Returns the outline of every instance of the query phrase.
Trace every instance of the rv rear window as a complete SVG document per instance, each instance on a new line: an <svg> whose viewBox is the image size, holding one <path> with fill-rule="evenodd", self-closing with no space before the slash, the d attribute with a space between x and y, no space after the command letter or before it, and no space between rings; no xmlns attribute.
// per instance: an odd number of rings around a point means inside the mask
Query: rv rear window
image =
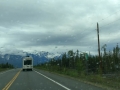
<svg viewBox="0 0 120 90"><path fill-rule="evenodd" d="M24 65L31 65L32 63L32 61L30 60L25 60L24 63Z"/></svg>

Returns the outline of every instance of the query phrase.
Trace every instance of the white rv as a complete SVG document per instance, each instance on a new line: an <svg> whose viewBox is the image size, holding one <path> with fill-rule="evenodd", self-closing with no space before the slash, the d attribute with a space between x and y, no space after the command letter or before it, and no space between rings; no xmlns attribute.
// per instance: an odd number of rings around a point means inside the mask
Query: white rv
<svg viewBox="0 0 120 90"><path fill-rule="evenodd" d="M23 58L23 70L22 68L23 72L25 70L31 70L32 72L33 68L33 58L31 56L27 56Z"/></svg>

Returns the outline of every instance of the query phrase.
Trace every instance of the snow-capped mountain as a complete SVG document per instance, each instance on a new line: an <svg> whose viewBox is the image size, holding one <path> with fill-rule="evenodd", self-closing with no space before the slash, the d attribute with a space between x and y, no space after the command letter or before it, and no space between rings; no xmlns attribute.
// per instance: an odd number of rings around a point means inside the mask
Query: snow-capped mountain
<svg viewBox="0 0 120 90"><path fill-rule="evenodd" d="M51 58L57 58L62 57L60 56L62 55L57 53L57 54L41 51L43 52L31 53L25 53L24 51L24 54L18 54L20 55L14 54L3 54L5 55L0 54L0 63L6 63L7 62L13 65L15 66L13 67L22 67L22 60L24 56L29 55L33 57L33 64L36 65L42 63L48 62Z"/></svg>

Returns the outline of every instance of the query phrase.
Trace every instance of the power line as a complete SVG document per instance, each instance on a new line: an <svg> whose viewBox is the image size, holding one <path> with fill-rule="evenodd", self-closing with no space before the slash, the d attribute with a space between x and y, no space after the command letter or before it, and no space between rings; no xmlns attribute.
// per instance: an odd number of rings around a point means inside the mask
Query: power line
<svg viewBox="0 0 120 90"><path fill-rule="evenodd" d="M115 14L119 12L120 10L117 11L110 15L105 18L104 18L98 22L100 22L106 20L106 18L108 18Z"/></svg>
<svg viewBox="0 0 120 90"><path fill-rule="evenodd" d="M97 21L99 22L103 21L115 14L119 12L120 10L117 11L110 15L105 18L101 19L103 20ZM117 21L120 20L120 17L119 19L109 23L105 25L98 27L100 28L104 27L108 25ZM84 33L86 30L88 29L84 29ZM94 31L94 30L95 29L91 30ZM94 24L93 22L92 24Z"/></svg>
<svg viewBox="0 0 120 90"><path fill-rule="evenodd" d="M89 34L93 33L93 31L97 30L94 28L92 29L91 26L95 23L91 23L89 27L87 29L83 29L80 33L81 33L81 37L79 38L87 37L85 36ZM117 11L110 15L105 18L102 18L104 19L97 21L100 22L106 20L110 17L119 12L120 10ZM120 18L114 21L104 25L99 27L100 28L102 28L111 24L119 20L120 20ZM85 35L83 35L84 33L88 33ZM92 30L88 29L91 28ZM90 31L89 32L89 30L90 30Z"/></svg>
<svg viewBox="0 0 120 90"><path fill-rule="evenodd" d="M120 20L120 18L116 20L107 24L100 27L101 28L102 28L111 24L119 20Z"/></svg>

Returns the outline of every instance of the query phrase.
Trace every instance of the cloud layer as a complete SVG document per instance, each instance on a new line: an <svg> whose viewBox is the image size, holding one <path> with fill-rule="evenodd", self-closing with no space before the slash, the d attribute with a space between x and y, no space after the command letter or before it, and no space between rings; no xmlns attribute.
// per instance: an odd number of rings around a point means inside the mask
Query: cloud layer
<svg viewBox="0 0 120 90"><path fill-rule="evenodd" d="M105 44L109 45L108 46L108 51L118 43L120 43L119 41L120 31L119 32L120 24L120 12L119 14L120 8L120 1L118 0L98 0L100 1L94 0L90 0L92 1L86 0L83 1L79 0L27 0L3 0L1 1L0 2L0 13L1 11L0 18L0 47L2 47L1 52L7 53L9 50L14 52L17 51L23 51L32 52L36 50L38 51L59 52L63 52L71 49L73 50L77 50L91 52L96 55L97 49L97 32L96 30L97 26L96 25L98 21L100 28L100 38L101 46Z"/></svg>

